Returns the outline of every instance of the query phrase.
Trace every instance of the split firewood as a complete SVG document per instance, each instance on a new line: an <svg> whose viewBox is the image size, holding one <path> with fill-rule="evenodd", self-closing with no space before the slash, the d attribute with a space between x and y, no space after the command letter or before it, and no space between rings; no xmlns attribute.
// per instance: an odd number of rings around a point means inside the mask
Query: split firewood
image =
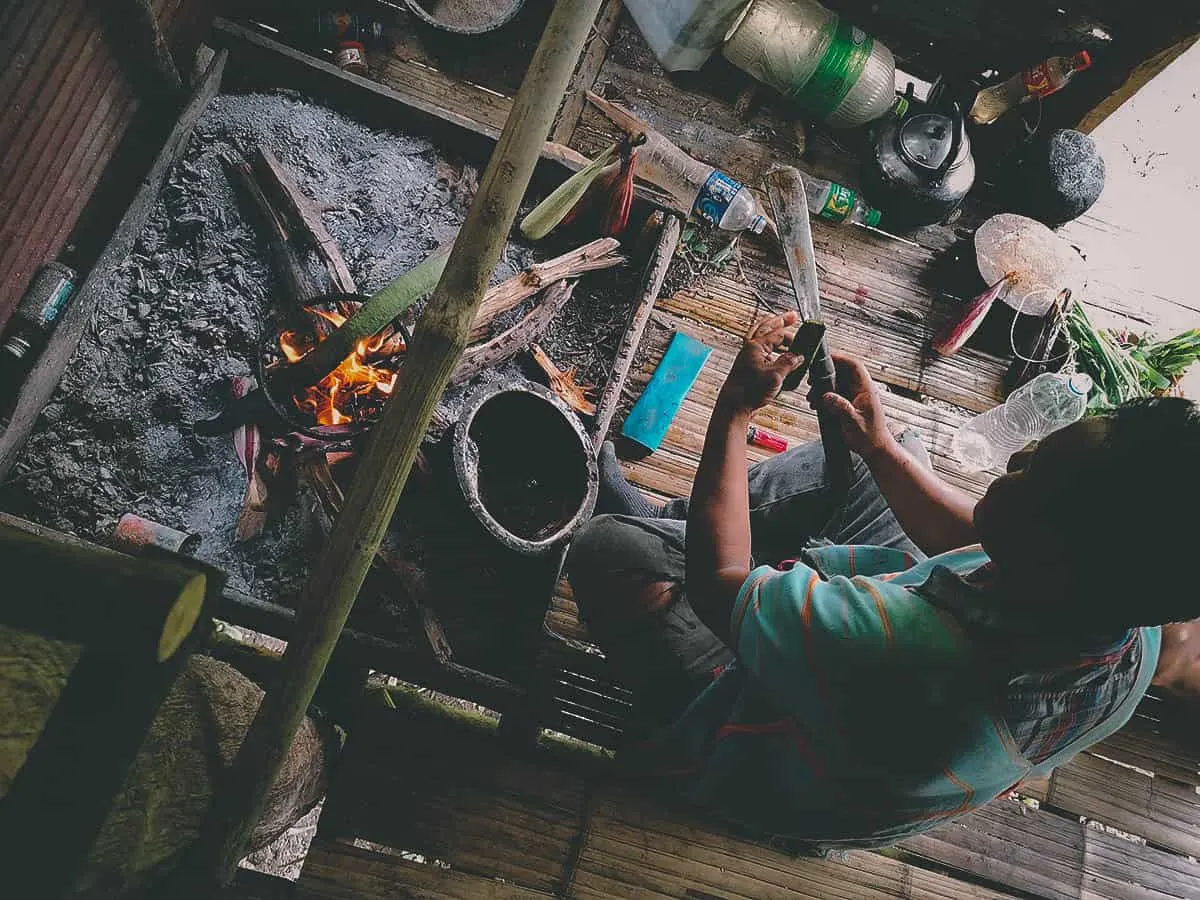
<svg viewBox="0 0 1200 900"><path fill-rule="evenodd" d="M258 143L252 152L251 164L269 199L286 225L291 229L292 236L311 246L327 269L334 292L357 294L357 285L335 241L324 225L319 208L300 188L268 147Z"/></svg>
<svg viewBox="0 0 1200 900"><path fill-rule="evenodd" d="M529 348L533 359L548 376L551 390L572 408L583 415L594 416L597 409L595 403L589 399L589 395L595 396L597 385L579 383L576 379L576 367L572 366L565 370L559 369L540 346L534 344Z"/></svg>
<svg viewBox="0 0 1200 900"><path fill-rule="evenodd" d="M625 263L626 258L617 252L621 242L611 238L602 238L546 262L534 264L519 274L490 289L485 296L476 315L470 339L475 342L486 338L489 326L496 317L513 308L553 283L578 276L590 271L606 269Z"/></svg>
<svg viewBox="0 0 1200 900"><path fill-rule="evenodd" d="M267 517L268 489L260 469L260 459L263 448L262 436L256 424L247 424L238 427L233 433L233 440L236 453L247 475L247 485L236 527L236 538L238 542L246 542L260 536L266 525ZM234 398L241 398L257 387L257 382L251 377L239 376L232 379L232 390Z"/></svg>
<svg viewBox="0 0 1200 900"><path fill-rule="evenodd" d="M450 379L450 384L458 384L468 381L480 373L501 363L529 347L541 337L572 296L575 282L558 281L547 288L540 303L531 310L521 321L486 343L472 346L463 354Z"/></svg>
<svg viewBox="0 0 1200 900"><path fill-rule="evenodd" d="M305 265L299 252L289 240L289 233L283 218L270 200L251 166L237 154L230 152L220 152L219 158L236 192L249 207L248 212L266 238L277 273L283 283L291 307L284 311L292 317L302 315L299 311L325 292Z"/></svg>

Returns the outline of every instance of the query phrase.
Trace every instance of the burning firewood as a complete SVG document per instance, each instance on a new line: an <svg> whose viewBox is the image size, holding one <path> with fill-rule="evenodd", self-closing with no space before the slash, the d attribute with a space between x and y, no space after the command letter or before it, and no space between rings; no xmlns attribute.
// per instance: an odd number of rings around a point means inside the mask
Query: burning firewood
<svg viewBox="0 0 1200 900"><path fill-rule="evenodd" d="M576 381L576 367L572 366L565 370L560 370L538 344L530 346L530 352L536 362L548 376L551 390L561 399L579 413L589 416L595 416L597 406L589 399L589 395L595 395L596 385L582 384Z"/></svg>
<svg viewBox="0 0 1200 900"><path fill-rule="evenodd" d="M236 453L247 475L247 486L236 528L236 537L239 542L246 542L260 536L266 524L268 492L266 483L262 476L259 464L262 451L262 438L257 425L248 424L237 427L232 436ZM254 378L239 376L232 380L232 392L235 399L243 397L258 386Z"/></svg>

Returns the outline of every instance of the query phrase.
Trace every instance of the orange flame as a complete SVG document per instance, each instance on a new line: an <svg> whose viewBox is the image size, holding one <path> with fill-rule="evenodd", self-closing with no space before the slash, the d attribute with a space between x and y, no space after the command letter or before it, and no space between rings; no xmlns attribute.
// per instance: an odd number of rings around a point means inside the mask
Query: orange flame
<svg viewBox="0 0 1200 900"><path fill-rule="evenodd" d="M381 400L391 396L399 374L367 362L373 355L379 353L389 342L389 337L376 336L359 341L354 350L334 371L293 400L300 410L312 414L319 425L351 424L355 419L346 410L354 396L372 396ZM285 330L280 336L280 349L289 363L296 363L311 351L316 344L311 337ZM347 318L336 312L313 309L314 312L339 328Z"/></svg>

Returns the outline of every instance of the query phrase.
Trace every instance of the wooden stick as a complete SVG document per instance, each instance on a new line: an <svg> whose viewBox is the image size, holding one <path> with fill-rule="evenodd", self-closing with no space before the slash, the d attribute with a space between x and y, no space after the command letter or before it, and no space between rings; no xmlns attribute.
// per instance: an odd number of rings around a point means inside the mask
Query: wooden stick
<svg viewBox="0 0 1200 900"><path fill-rule="evenodd" d="M671 261L678 246L682 230L682 221L677 215L668 215L646 270L641 293L631 313L609 376L597 405L597 415L593 432L595 445L598 450L606 438L614 417L637 350L664 282Z"/></svg>
<svg viewBox="0 0 1200 900"><path fill-rule="evenodd" d="M271 150L263 144L257 144L252 152L251 164L267 194L268 199L272 200L295 236L302 235L315 251L329 273L333 291L355 295L359 289L336 242L327 230L316 206L302 191Z"/></svg>
<svg viewBox="0 0 1200 900"><path fill-rule="evenodd" d="M459 384L469 380L485 370L494 366L529 347L539 339L572 296L575 284L559 281L548 288L541 303L532 310L518 323L488 342L469 348L462 356L450 379L450 383Z"/></svg>
<svg viewBox="0 0 1200 900"><path fill-rule="evenodd" d="M58 384L100 301L110 293L110 277L127 257L143 228L170 170L183 155L195 125L219 90L228 54L224 49L215 58L184 109L108 243L67 307L41 355L22 387L7 427L0 434L0 483L4 480L17 459L35 424Z"/></svg>
<svg viewBox="0 0 1200 900"><path fill-rule="evenodd" d="M211 878L224 885L231 882L248 837L263 808L266 792L273 783L382 541L435 408L469 336L489 278L498 261L554 117L602 0L557 0L445 270L421 323L420 333L400 373L395 395L375 429L348 493L342 514L298 602L297 632L284 655L278 681L266 695L236 759L214 795L212 811L197 841L195 861L201 867L189 886L203 894L211 892Z"/></svg>
<svg viewBox="0 0 1200 900"><path fill-rule="evenodd" d="M551 284L592 271L610 268L625 263L625 257L615 252L621 244L613 238L602 238L543 263L537 263L488 291L478 310L470 337L471 342L481 340L487 336L488 327L495 318L513 308Z"/></svg>
<svg viewBox="0 0 1200 900"><path fill-rule="evenodd" d="M533 344L529 349L535 362L547 376L551 391L578 413L587 416L594 416L597 410L595 404L587 396L594 393L596 388L595 384L581 384L576 379L577 367L571 366L564 370L559 368L539 345Z"/></svg>

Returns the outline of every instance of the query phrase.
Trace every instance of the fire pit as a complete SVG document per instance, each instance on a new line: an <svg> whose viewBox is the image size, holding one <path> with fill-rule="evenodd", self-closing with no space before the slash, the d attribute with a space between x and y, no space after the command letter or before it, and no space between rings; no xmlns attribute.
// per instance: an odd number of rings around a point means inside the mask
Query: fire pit
<svg viewBox="0 0 1200 900"><path fill-rule="evenodd" d="M565 542L593 512L598 492L598 468L592 444L575 414L558 398L540 385L527 382L489 388L470 398L454 430L452 453L458 481L469 508L485 530L505 547L525 555L540 555Z"/></svg>

